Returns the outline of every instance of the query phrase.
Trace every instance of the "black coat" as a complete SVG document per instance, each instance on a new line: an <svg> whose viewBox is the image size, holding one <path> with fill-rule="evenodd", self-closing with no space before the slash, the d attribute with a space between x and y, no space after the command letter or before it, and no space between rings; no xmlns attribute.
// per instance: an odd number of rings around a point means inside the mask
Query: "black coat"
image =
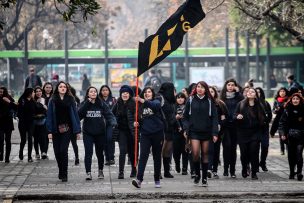
<svg viewBox="0 0 304 203"><path fill-rule="evenodd" d="M238 103L244 99L243 95L240 94L240 92L235 92L235 96L234 98L224 99L223 100L224 103L226 104L228 111L227 126L232 127L236 126L233 124L234 118L233 120L234 113Z"/></svg>
<svg viewBox="0 0 304 203"><path fill-rule="evenodd" d="M14 130L13 117L14 111L18 110L17 109L17 106L12 98L10 100L12 101L9 103L5 102L1 97L0 99L0 130L6 131L12 131Z"/></svg>
<svg viewBox="0 0 304 203"><path fill-rule="evenodd" d="M288 133L290 129L296 129L304 131L304 106L302 105L297 106L289 105L284 111L281 117L279 124L279 131L280 135L288 136ZM301 134L304 136L304 132ZM303 138L304 141L304 137Z"/></svg>

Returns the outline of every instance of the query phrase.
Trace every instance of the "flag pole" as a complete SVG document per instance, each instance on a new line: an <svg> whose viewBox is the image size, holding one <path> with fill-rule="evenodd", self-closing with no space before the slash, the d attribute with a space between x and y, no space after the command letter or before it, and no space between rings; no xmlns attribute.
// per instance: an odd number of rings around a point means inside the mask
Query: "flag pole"
<svg viewBox="0 0 304 203"><path fill-rule="evenodd" d="M135 128L135 145L134 160L134 167L138 166L137 165L137 161L138 145L138 125L136 125ZM135 117L135 122L138 123L138 100L136 100L136 104ZM139 86L138 83L139 77L136 77L136 97L138 97Z"/></svg>

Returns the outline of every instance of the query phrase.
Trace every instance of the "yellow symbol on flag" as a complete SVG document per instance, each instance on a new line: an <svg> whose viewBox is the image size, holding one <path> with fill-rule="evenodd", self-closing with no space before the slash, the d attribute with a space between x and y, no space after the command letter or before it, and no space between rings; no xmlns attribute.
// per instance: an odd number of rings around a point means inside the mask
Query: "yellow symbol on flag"
<svg viewBox="0 0 304 203"><path fill-rule="evenodd" d="M166 43L160 52L158 52L158 47L159 35L157 35L153 38L150 49L149 62L149 66L159 57L163 55L164 51L170 51L171 49L171 44L170 39L168 39ZM190 23L187 21L183 22L184 20L185 20L183 14L180 19L180 21L184 23L182 25L182 29L186 32L188 32L191 28ZM167 34L169 38L175 31L178 24L177 22L177 24L168 30L167 29Z"/></svg>

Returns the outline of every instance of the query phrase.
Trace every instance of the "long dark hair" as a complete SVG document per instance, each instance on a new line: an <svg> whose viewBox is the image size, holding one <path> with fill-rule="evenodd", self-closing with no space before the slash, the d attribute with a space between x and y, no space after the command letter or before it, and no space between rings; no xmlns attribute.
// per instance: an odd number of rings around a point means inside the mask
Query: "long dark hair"
<svg viewBox="0 0 304 203"><path fill-rule="evenodd" d="M251 89L255 91L256 97L254 100L254 103L257 108L258 114L258 120L260 123L260 125L264 125L265 119L266 119L265 115L265 111L263 106L259 99L258 95L257 90L252 87L250 87L249 90ZM240 103L240 109L242 113L245 107L249 107L249 100L250 99L247 98L243 99ZM250 114L254 117L253 113L254 113L253 111L249 111Z"/></svg>
<svg viewBox="0 0 304 203"><path fill-rule="evenodd" d="M103 99L102 90L103 88L107 88L109 92L109 96L107 97L112 98L113 97L112 94L112 92L109 86L107 85L102 85L100 88L98 96L102 99Z"/></svg>
<svg viewBox="0 0 304 203"><path fill-rule="evenodd" d="M65 81L61 81L59 82L58 82L56 86L54 91L53 96L54 98L54 96L59 97L59 93L58 89L60 84L65 84L67 89L66 93L65 94L74 98L71 92L71 88L70 90L71 86L69 84L64 82Z"/></svg>
<svg viewBox="0 0 304 203"><path fill-rule="evenodd" d="M93 86L89 86L86 91L85 98L84 96L84 101L86 101L89 97L89 93L90 89L95 89L96 91L96 93L98 93L98 92L97 88ZM101 100L97 94L96 101L95 99L96 102L100 102Z"/></svg>
<svg viewBox="0 0 304 203"><path fill-rule="evenodd" d="M285 104L284 107L287 108L294 105L292 103L292 98L294 97L298 97L300 100L299 106L304 106L304 100L303 96L299 93L295 93L291 95Z"/></svg>
<svg viewBox="0 0 304 203"><path fill-rule="evenodd" d="M286 97L288 97L288 91L285 87L281 87L276 93L276 94L274 98L276 101L279 96L280 98L279 92L282 90L284 90L286 94L285 98Z"/></svg>
<svg viewBox="0 0 304 203"><path fill-rule="evenodd" d="M213 101L214 101L214 99L211 94L209 90L209 87L207 83L203 81L201 81L197 83L195 89L192 91L191 96L193 96L197 94L197 85L199 84L205 88L205 94L208 98L209 99Z"/></svg>
<svg viewBox="0 0 304 203"><path fill-rule="evenodd" d="M52 96L53 92L54 92L52 83L50 82L45 82L45 83L42 88L42 93L45 98L46 96L45 88L48 84L49 85L52 87L52 91L50 93L50 98Z"/></svg>
<svg viewBox="0 0 304 203"><path fill-rule="evenodd" d="M36 92L39 88L43 93L43 89L39 86L37 86L36 88L35 86L34 93L35 91L35 96L34 97L35 101L39 98L36 96ZM42 95L43 97L43 94Z"/></svg>
<svg viewBox="0 0 304 203"><path fill-rule="evenodd" d="M25 99L32 95L32 94L34 90L33 88L26 88L23 93L19 99L19 101L23 99Z"/></svg>
<svg viewBox="0 0 304 203"><path fill-rule="evenodd" d="M228 83L232 82L236 85L234 86L239 86L235 79L233 78L229 78L231 79L226 80L224 84L220 95L220 99L224 101L225 100L226 100L227 85Z"/></svg>
<svg viewBox="0 0 304 203"><path fill-rule="evenodd" d="M184 103L182 104L186 104L187 98L185 94L181 92L179 92L176 96L176 100L179 98L184 98Z"/></svg>
<svg viewBox="0 0 304 203"><path fill-rule="evenodd" d="M175 104L175 97L174 93L175 89L174 84L170 82L163 82L161 86L159 92L158 90L158 94L161 94L169 103L174 104Z"/></svg>

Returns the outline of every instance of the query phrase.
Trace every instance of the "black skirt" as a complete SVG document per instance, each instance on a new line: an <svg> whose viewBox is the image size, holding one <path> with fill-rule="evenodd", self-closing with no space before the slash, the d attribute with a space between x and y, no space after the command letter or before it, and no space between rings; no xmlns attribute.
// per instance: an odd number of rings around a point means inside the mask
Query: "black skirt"
<svg viewBox="0 0 304 203"><path fill-rule="evenodd" d="M210 133L202 132L194 132L190 131L189 134L189 138L194 140L207 141L211 140L212 139L212 135Z"/></svg>

